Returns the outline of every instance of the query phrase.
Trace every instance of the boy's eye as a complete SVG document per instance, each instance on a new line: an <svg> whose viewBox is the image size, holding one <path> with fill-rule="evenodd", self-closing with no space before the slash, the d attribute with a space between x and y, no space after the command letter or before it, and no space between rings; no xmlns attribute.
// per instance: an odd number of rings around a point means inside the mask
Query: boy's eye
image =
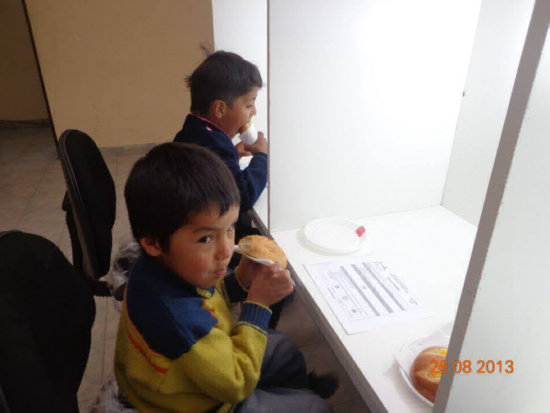
<svg viewBox="0 0 550 413"><path fill-rule="evenodd" d="M235 230L235 227L236 223L235 223L231 224L231 225L228 230L228 232L231 232Z"/></svg>
<svg viewBox="0 0 550 413"><path fill-rule="evenodd" d="M199 239L199 243L208 243L212 241L212 237L208 235L206 236L204 236Z"/></svg>

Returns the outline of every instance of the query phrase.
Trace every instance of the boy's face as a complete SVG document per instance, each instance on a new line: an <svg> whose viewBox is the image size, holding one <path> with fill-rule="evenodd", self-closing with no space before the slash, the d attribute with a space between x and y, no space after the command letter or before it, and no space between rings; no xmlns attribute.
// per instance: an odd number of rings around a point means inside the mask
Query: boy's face
<svg viewBox="0 0 550 413"><path fill-rule="evenodd" d="M232 138L237 134L239 129L248 122L249 122L256 113L255 101L260 87L253 87L249 92L234 99L231 105L225 104L223 109L223 113L219 116L218 115L215 123Z"/></svg>
<svg viewBox="0 0 550 413"><path fill-rule="evenodd" d="M156 257L165 266L186 282L201 288L208 288L214 286L225 276L229 262L232 256L234 248L235 232L234 227L238 217L239 205L234 205L223 215L219 216L219 207L215 206L191 217L190 221L171 235L169 242L169 250L166 254L157 245L151 249L145 248L148 254Z"/></svg>

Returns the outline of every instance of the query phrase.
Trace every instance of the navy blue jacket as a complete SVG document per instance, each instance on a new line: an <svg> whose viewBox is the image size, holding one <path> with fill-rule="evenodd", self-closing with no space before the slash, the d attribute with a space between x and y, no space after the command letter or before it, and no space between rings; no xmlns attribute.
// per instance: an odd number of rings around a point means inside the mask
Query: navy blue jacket
<svg viewBox="0 0 550 413"><path fill-rule="evenodd" d="M267 180L267 154L263 153L256 153L252 158L249 165L242 171L239 165L239 160L237 151L230 138L225 132L207 120L189 113L182 128L177 134L174 140L176 142L191 143L198 144L209 149L218 155L225 163L229 168L235 180L240 191L241 199L241 213L250 210L266 186Z"/></svg>

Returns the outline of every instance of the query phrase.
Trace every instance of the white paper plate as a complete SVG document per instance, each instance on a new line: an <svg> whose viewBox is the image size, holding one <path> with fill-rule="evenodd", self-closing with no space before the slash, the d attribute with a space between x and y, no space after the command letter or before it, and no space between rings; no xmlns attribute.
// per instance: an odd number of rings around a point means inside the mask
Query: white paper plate
<svg viewBox="0 0 550 413"><path fill-rule="evenodd" d="M365 231L363 227L345 218L323 218L308 223L304 229L304 233L307 240L317 247L325 251L333 253L348 253L356 251L360 249L366 238Z"/></svg>
<svg viewBox="0 0 550 413"><path fill-rule="evenodd" d="M395 354L395 358L399 366L400 372L402 377L408 386L415 395L426 404L431 407L433 407L433 403L417 391L411 381L409 374L411 368L417 355L427 347L436 346L443 346L448 347L449 343L449 336L428 336L430 337L421 338L403 346L397 354Z"/></svg>

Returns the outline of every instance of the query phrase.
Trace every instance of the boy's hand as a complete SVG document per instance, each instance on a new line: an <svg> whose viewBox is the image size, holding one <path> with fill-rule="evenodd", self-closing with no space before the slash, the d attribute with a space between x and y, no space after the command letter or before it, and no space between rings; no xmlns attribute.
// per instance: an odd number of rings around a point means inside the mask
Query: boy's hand
<svg viewBox="0 0 550 413"><path fill-rule="evenodd" d="M245 150L245 146L243 142L240 142L235 145L235 146L237 150L239 159L245 156L251 156L252 154L252 153Z"/></svg>
<svg viewBox="0 0 550 413"><path fill-rule="evenodd" d="M238 265L235 271L238 279L239 283L247 289L249 289L252 281L262 269L265 266L249 259L246 256L242 255Z"/></svg>
<svg viewBox="0 0 550 413"><path fill-rule="evenodd" d="M260 269L254 279L252 280L248 294L247 300L268 306L269 306L278 302L290 294L293 290L294 286L288 270L280 271L280 263L276 263L269 267L265 266Z"/></svg>
<svg viewBox="0 0 550 413"><path fill-rule="evenodd" d="M259 153L259 152L267 154L268 152L268 148L267 141L264 136L263 132L258 132L258 137L254 144L250 145L244 145L244 149L249 152L253 154Z"/></svg>

